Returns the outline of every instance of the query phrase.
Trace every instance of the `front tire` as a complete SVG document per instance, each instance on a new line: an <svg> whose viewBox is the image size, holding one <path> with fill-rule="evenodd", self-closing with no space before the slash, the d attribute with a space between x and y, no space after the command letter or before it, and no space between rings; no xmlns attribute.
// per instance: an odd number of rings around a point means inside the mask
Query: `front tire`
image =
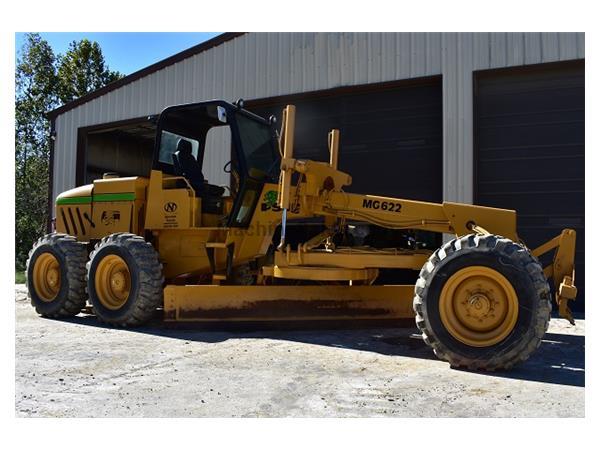
<svg viewBox="0 0 600 450"><path fill-rule="evenodd" d="M115 233L104 238L98 243L90 256L90 260L87 265L87 287L91 303L98 319L112 325L125 327L142 325L149 320L163 303L163 281L162 267L157 253L150 243L146 242L142 237L129 233Z"/></svg>
<svg viewBox="0 0 600 450"><path fill-rule="evenodd" d="M539 263L531 254L527 248L508 239L493 235L475 235L471 234L452 240L433 253L422 269L416 285L413 306L416 316L416 323L425 341L439 358L448 362L454 367L464 367L474 370L487 370L508 369L525 360L538 348L549 324L551 307L549 287Z"/></svg>
<svg viewBox="0 0 600 450"><path fill-rule="evenodd" d="M29 254L26 271L26 282L31 303L37 313L45 317L60 318L75 316L84 308L86 303L85 284L85 266L87 258L86 244L77 241L74 237L59 233L50 233L39 239L34 245Z"/></svg>

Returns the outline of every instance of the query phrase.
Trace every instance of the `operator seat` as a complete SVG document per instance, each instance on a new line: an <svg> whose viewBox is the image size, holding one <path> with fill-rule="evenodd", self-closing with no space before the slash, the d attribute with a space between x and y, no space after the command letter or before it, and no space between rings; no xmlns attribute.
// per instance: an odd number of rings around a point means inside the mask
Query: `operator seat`
<svg viewBox="0 0 600 450"><path fill-rule="evenodd" d="M224 188L206 183L201 168L201 166L193 155L191 142L184 139L179 139L176 152L172 156L173 161L176 173L186 178L198 197L202 198L201 207L202 213L219 214L223 214L223 205L222 196L224 192Z"/></svg>
<svg viewBox="0 0 600 450"><path fill-rule="evenodd" d="M221 197L224 192L224 188L206 183L201 167L199 163L192 153L192 145L190 141L183 139L179 139L177 143L177 149L173 156L173 160L176 172L187 179L192 187L196 192L197 196L205 198L216 197Z"/></svg>

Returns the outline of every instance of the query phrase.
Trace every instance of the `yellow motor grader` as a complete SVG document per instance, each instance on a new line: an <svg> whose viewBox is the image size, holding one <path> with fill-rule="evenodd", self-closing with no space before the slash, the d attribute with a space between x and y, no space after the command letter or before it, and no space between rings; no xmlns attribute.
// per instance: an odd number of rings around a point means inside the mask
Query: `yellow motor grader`
<svg viewBox="0 0 600 450"><path fill-rule="evenodd" d="M167 107L158 118L152 170L149 176L121 177L113 173L59 195L56 200L55 232L40 238L31 250L27 267L27 283L31 302L41 316L58 318L76 315L91 305L98 319L114 326L139 326L162 308L165 321L298 321L358 319L415 319L424 339L438 357L454 366L490 370L508 368L527 358L539 345L550 321L551 291L547 280L551 278L560 314L573 321L567 302L575 298L574 273L575 232L569 229L532 251L518 238L516 211L449 202L435 203L346 192L352 177L338 169L339 130L332 130L322 144L328 145L330 161L294 159L294 105L285 107L279 132L273 118L265 119L245 110L242 102L213 101ZM434 251L423 247L414 238L395 248L358 244L347 236L362 224L396 233L431 232L456 236ZM232 180L229 189L207 183L202 170L209 130L227 126L231 136L231 159L224 168ZM320 218L322 225L312 237L291 246L287 232L290 224L309 218ZM382 270L413 270L416 284L385 284L379 281ZM554 249L553 262L543 269L537 257Z"/></svg>

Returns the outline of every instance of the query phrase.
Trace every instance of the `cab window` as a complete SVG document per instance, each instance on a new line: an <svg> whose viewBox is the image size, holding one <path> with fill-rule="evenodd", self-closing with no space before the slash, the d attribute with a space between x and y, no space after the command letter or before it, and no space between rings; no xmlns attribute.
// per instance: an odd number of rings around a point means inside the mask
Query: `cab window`
<svg viewBox="0 0 600 450"><path fill-rule="evenodd" d="M161 133L161 138L158 159L161 162L167 164L173 164L172 156L177 150L177 144L181 138L192 144L192 153L195 159L198 156L199 142L193 139L179 135L175 133L163 130Z"/></svg>

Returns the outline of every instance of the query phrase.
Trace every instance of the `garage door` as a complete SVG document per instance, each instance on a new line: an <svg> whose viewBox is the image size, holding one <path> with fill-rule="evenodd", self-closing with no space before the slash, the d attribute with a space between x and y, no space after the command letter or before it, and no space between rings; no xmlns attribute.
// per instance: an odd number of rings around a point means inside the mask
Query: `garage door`
<svg viewBox="0 0 600 450"><path fill-rule="evenodd" d="M530 247L534 247L556 235L564 228L574 228L577 232L576 272L580 298L584 299L584 167L585 127L584 70L583 63L574 63L567 66L540 66L515 73L479 73L476 77L475 105L476 129L475 141L476 153L476 204L516 209L518 213L518 228L520 236ZM583 301L573 303L574 309L583 310Z"/></svg>
<svg viewBox="0 0 600 450"><path fill-rule="evenodd" d="M77 168L77 185L92 183L96 179L102 178L103 173L114 172L122 176L148 176L151 170L155 133L155 124L147 120L129 120L122 123L116 123L82 128L78 129Z"/></svg>
<svg viewBox="0 0 600 450"><path fill-rule="evenodd" d="M296 128L295 153L297 157L328 161L327 134L333 127L341 130L339 169L352 175L353 183L346 191L433 201L442 201L442 110L441 79L437 78L426 82L402 86L396 85L369 86L365 88L342 89L285 98L259 101L248 105L249 109L265 117L274 114L279 120L284 106L290 102L296 105Z"/></svg>

